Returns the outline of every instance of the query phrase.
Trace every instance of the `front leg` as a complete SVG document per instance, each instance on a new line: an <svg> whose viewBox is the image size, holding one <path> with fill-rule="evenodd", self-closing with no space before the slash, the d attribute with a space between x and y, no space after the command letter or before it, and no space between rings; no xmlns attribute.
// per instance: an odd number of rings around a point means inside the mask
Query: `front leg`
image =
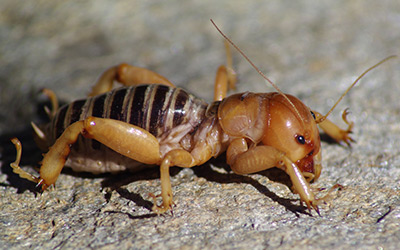
<svg viewBox="0 0 400 250"><path fill-rule="evenodd" d="M342 114L342 118L344 122L348 125L348 127L345 131L332 122L330 120L326 119L319 123L318 124L321 129L330 137L339 143L343 142L347 144L347 146L348 146L352 145L350 143L355 141L348 135L351 134L354 123L353 122L349 122L347 118L348 113L349 113L347 109L345 109ZM317 122L322 116L319 112L313 111L316 117Z"/></svg>
<svg viewBox="0 0 400 250"><path fill-rule="evenodd" d="M278 167L284 170L289 176L293 184L294 189L300 196L301 200L305 202L309 210L312 208L319 213L316 200L310 186L299 169L294 162L293 162L282 152L270 146L262 145L253 147L249 149L246 141L243 137L232 141L227 150L227 160L234 172L238 174L247 174L254 173L274 167Z"/></svg>

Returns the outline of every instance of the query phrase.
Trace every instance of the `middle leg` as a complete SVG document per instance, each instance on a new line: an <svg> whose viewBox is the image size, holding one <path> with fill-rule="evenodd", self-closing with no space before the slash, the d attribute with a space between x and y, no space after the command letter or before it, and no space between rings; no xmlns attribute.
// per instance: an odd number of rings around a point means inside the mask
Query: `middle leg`
<svg viewBox="0 0 400 250"><path fill-rule="evenodd" d="M197 142L194 148L191 152L181 149L175 149L168 152L163 158L161 162L160 169L161 190L162 204L158 207L156 200L156 196L152 195L154 202L153 211L158 214L163 213L171 209L173 202L173 198L170 179L169 170L170 167L175 166L187 168L202 164L207 161L212 157L213 153L212 147L205 141Z"/></svg>
<svg viewBox="0 0 400 250"><path fill-rule="evenodd" d="M229 43L226 41L224 41L226 52L227 59L227 63L226 66L224 65L219 66L217 70L214 87L214 101L220 101L225 98L228 90L231 89L235 89L236 79L236 74L234 70L233 71L232 60L232 55L230 49Z"/></svg>

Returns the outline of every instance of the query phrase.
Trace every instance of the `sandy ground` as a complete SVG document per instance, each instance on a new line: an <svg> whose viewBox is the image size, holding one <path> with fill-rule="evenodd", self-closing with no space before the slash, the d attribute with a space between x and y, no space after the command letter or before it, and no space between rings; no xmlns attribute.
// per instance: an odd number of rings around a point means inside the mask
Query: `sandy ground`
<svg viewBox="0 0 400 250"><path fill-rule="evenodd" d="M400 5L397 0L378 1L176 1L117 1L71 1L59 3L52 1L19 2L2 0L0 13L0 198L0 249L64 249L68 248L131 249L263 249L267 248L296 249L395 249L400 243L400 151L398 146L400 137L400 104L398 100L400 72L398 59L388 62L367 75L344 99L329 118L344 127L340 114L346 108L350 108L350 119L355 122L353 138L357 141L350 149L327 141L322 141L323 171L314 188L329 188L338 183L346 188L333 192L329 204L320 205L321 216L308 212L290 190L287 175L277 170L246 176L235 175L219 160L191 169L171 168L175 206L173 215L156 216L151 212L152 201L148 194L161 191L157 167L136 174L128 173L97 176L65 170L58 179L56 189L42 194L35 193L34 185L19 178L11 172L9 165L15 158L15 150L9 139L17 135L23 142L23 168L32 173L42 157L31 136L30 121L40 122L43 116L42 105L46 99L37 92L44 87L54 90L59 98L65 102L85 97L98 76L108 67L123 62L149 68L167 77L173 82L208 101L212 100L212 89L216 68L226 60L222 39L209 22L211 17L282 90L298 97L315 110L325 113L353 80L366 69L385 57L394 54L400 55ZM240 55L234 51L234 66L238 74L238 92L250 91L265 92L273 91ZM320 191L317 196L322 197L327 191Z"/></svg>

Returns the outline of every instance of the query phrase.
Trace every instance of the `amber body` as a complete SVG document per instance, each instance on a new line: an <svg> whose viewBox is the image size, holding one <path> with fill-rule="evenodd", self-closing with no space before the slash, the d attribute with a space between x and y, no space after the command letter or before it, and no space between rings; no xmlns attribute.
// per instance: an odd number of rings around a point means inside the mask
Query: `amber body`
<svg viewBox="0 0 400 250"><path fill-rule="evenodd" d="M160 165L160 172L162 204L158 206L154 195L154 212L162 213L172 208L172 192L169 174L170 166L190 167L202 164L226 151L227 162L235 173L240 174L254 173L273 167L278 167L285 171L291 179L294 190L306 204L309 209L313 208L318 212L318 201L314 196L309 183L316 180L321 172L321 155L319 134L315 118L321 116L318 112L312 111L294 96L277 93L253 93L247 92L226 97L228 83L232 82L232 71L222 66L217 71L214 100L210 105L181 89L177 88L165 78L151 71L124 64L106 70L93 89L89 99L76 101L55 111L57 105L53 104L53 111L48 114L53 120L45 130L34 126L40 144L50 146L48 152L44 157L40 171L40 177L35 177L22 170L19 166L21 146L17 139L12 139L17 149L17 159L11 166L21 177L39 183L43 189L54 185L65 163L78 171L86 171L95 173L120 171L141 164ZM318 124L329 135L338 141L349 142L352 123L347 130L342 130L326 119ZM127 87L111 90L115 79Z"/></svg>

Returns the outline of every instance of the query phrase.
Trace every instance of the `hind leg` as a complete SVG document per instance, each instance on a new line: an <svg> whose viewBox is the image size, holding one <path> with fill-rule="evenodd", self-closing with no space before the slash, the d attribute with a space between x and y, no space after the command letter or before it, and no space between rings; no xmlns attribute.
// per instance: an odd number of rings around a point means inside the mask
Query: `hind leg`
<svg viewBox="0 0 400 250"><path fill-rule="evenodd" d="M114 81L117 81L122 84L126 86L130 86L142 84L161 84L173 87L176 87L168 79L152 71L147 69L134 66L124 63L113 67L112 67L107 70L102 74L89 95L89 96L93 96L97 95L102 94L111 90L113 86Z"/></svg>
<svg viewBox="0 0 400 250"><path fill-rule="evenodd" d="M71 145L75 143L79 135L83 135L84 137L96 140L117 152L125 156L145 164L160 164L161 160L160 156L158 140L151 134L147 131L131 124L115 120L102 118L88 117L87 119L76 122L67 127L63 133L45 155L40 168L40 177L35 177L22 170L19 166L19 162L21 154L21 145L17 139L12 140L17 150L17 154L16 161L10 165L17 174L22 178L35 182L42 186L43 190L55 183L61 171L70 152Z"/></svg>

